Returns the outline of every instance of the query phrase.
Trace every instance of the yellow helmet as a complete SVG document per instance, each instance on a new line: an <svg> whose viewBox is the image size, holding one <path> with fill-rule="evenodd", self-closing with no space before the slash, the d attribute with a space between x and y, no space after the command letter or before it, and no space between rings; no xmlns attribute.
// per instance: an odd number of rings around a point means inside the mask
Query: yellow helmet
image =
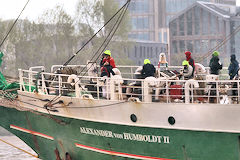
<svg viewBox="0 0 240 160"><path fill-rule="evenodd" d="M213 56L217 57L218 56L221 54L217 51L214 51L213 54Z"/></svg>
<svg viewBox="0 0 240 160"><path fill-rule="evenodd" d="M151 63L149 59L145 59L144 62L144 64L151 64Z"/></svg>
<svg viewBox="0 0 240 160"><path fill-rule="evenodd" d="M111 55L111 51L109 50L107 50L103 53L106 55L112 56Z"/></svg>
<svg viewBox="0 0 240 160"><path fill-rule="evenodd" d="M188 66L189 66L189 62L186 60L185 59L182 63L183 66L187 65Z"/></svg>

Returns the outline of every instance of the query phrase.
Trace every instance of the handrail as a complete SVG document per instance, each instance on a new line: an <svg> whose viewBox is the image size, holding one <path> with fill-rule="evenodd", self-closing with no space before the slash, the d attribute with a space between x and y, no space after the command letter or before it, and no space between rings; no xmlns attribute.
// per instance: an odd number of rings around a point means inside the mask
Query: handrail
<svg viewBox="0 0 240 160"><path fill-rule="evenodd" d="M46 95L50 94L66 96L70 96L78 98L82 98L82 94L87 94L91 95L95 99L101 99L105 98L111 100L120 100L127 99L133 97L138 98L141 102L150 103L148 102L169 103L211 103L211 100L218 104L222 103L221 98L225 95L232 100L231 104L240 101L240 95L239 86L240 80L193 80L200 85L198 87L192 87L186 84L191 82L189 80L163 79L153 78L149 81L146 81L146 79L142 79L122 78L121 76L113 78L105 77L81 76L73 76L65 74L49 73L45 72L41 72L39 80L35 76L40 73L36 71L27 70L23 70L19 69L20 83L20 90L22 91L31 92L31 89L33 82L38 81L38 88L39 94L43 94ZM76 77L76 81L80 82L72 87L73 82L69 78L71 77Z"/></svg>

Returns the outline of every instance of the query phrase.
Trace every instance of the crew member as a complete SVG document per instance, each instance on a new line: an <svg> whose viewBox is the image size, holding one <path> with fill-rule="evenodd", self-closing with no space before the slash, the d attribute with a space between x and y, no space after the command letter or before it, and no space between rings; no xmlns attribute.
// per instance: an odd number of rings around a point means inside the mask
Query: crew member
<svg viewBox="0 0 240 160"><path fill-rule="evenodd" d="M112 73L112 75L116 75L115 74L112 69L115 68L116 68L115 62L113 58L111 56L111 52L110 50L106 50L103 55L105 57L101 60L100 65L101 66L102 64L101 71L101 76L106 76L110 77L110 73Z"/></svg>
<svg viewBox="0 0 240 160"><path fill-rule="evenodd" d="M228 68L230 79L231 80L238 74L239 66L239 64L237 60L236 61L236 56L237 55L233 54L231 56L230 62L231 60L231 62Z"/></svg>
<svg viewBox="0 0 240 160"><path fill-rule="evenodd" d="M186 60L185 59L182 63L182 66L184 66L183 73L184 80L185 79L187 80L193 78L193 68L190 64L189 66L189 62Z"/></svg>
<svg viewBox="0 0 240 160"><path fill-rule="evenodd" d="M188 60L189 65L191 65L193 69L192 76L193 76L195 69L195 62L193 58L191 56L191 52L190 51L186 51L185 53L186 57L187 62Z"/></svg>
<svg viewBox="0 0 240 160"><path fill-rule="evenodd" d="M239 64L237 60L236 61L236 56L237 55L233 54L231 56L230 62L231 60L231 62L228 68L230 79L230 80L234 79L235 76L238 75L239 68ZM238 100L236 99L238 94L238 88L237 90L238 86L238 85L235 81L233 84L232 82L232 96L236 96L231 98L233 99L231 100Z"/></svg>
<svg viewBox="0 0 240 160"><path fill-rule="evenodd" d="M222 69L222 65L219 60L219 52L218 51L214 51L212 55L212 57L210 61L209 68L210 66L210 73L215 75L219 75L219 71Z"/></svg>
<svg viewBox="0 0 240 160"><path fill-rule="evenodd" d="M104 53L103 65L106 66L104 65L109 65L113 67L111 68L116 68L115 62L113 58L111 56L111 51L110 50L106 50Z"/></svg>
<svg viewBox="0 0 240 160"><path fill-rule="evenodd" d="M153 78L156 71L155 67L153 66L155 65L152 65L149 59L145 59L144 62L143 68L141 72L142 79L143 77L145 79L147 77L153 76Z"/></svg>

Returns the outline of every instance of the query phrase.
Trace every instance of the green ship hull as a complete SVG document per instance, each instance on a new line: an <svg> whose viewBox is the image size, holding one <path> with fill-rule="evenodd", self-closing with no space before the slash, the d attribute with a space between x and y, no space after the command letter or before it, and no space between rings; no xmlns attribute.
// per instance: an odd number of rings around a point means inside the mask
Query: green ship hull
<svg viewBox="0 0 240 160"><path fill-rule="evenodd" d="M0 109L1 116L0 117L1 126L17 136L21 139L37 153L42 160L51 160L56 159L55 150L58 149L61 157L64 158L66 153L69 153L73 160L108 160L112 159L116 160L137 159L146 159L171 160L175 159L182 160L236 160L240 158L240 147L239 134L235 133L212 132L204 131L196 131L173 129L167 129L122 125L89 121L51 115L38 112L37 114L29 111L20 111L13 108L2 107Z"/></svg>

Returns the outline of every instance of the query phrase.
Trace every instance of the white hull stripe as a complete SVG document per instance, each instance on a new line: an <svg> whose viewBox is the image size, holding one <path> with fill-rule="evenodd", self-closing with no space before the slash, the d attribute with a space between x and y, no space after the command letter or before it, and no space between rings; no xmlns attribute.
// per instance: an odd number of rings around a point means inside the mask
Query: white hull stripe
<svg viewBox="0 0 240 160"><path fill-rule="evenodd" d="M88 150L96 152L105 154L118 156L123 157L138 159L151 160L174 160L172 159L160 158L154 157L144 156L132 154L118 152L107 150L105 150L97 148L84 145L76 143L75 142L76 147L77 147Z"/></svg>
<svg viewBox="0 0 240 160"><path fill-rule="evenodd" d="M37 132L33 131L20 127L14 125L10 125L10 128L20 131L34 135L42 137L47 139L54 140L54 138L50 136Z"/></svg>

